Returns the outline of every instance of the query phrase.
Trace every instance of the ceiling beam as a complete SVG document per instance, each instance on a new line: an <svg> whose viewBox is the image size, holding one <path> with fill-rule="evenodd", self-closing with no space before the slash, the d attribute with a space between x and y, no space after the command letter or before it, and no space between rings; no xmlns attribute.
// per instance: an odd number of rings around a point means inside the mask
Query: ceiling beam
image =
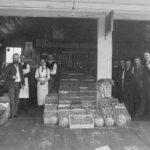
<svg viewBox="0 0 150 150"><path fill-rule="evenodd" d="M13 16L34 17L54 17L59 18L57 17L86 18L98 18L105 13L109 12L113 10L115 15L114 15L116 20L146 20L150 21L150 1L148 0L124 0L120 2L120 0L75 0L75 4L74 5L73 0L42 0L44 1L36 0L0 0L0 16ZM74 9L72 10L73 5Z"/></svg>

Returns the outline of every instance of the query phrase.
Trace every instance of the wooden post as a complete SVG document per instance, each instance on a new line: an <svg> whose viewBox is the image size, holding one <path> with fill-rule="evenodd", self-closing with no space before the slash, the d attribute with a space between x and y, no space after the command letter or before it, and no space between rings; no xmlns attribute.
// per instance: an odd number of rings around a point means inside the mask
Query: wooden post
<svg viewBox="0 0 150 150"><path fill-rule="evenodd" d="M105 79L107 78L112 79L112 34L111 32L107 34L107 36L105 39L105 15L104 15L100 17L97 22L97 80L101 79ZM100 93L98 91L97 94L97 109L98 107L98 101L100 97Z"/></svg>

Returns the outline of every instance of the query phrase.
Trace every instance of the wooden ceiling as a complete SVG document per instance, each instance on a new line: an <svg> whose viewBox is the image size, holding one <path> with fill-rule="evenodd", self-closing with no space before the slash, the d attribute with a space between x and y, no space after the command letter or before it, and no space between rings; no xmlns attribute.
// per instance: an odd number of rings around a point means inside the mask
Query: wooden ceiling
<svg viewBox="0 0 150 150"><path fill-rule="evenodd" d="M1 16L0 19L0 40L4 40L13 38L17 36L18 37L25 37L26 39L45 38L52 40L52 35L54 30L59 30L57 31L63 32L65 40L66 41L71 41L87 42L91 41L92 42L96 42L97 36L97 20L95 19L87 19L59 18L49 18L29 17L7 17Z"/></svg>

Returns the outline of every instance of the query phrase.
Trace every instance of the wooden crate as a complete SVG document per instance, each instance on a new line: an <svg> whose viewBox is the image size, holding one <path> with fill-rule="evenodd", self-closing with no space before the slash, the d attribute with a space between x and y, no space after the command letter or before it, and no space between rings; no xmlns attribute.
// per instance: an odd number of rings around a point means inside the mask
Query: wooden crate
<svg viewBox="0 0 150 150"><path fill-rule="evenodd" d="M52 93L54 94L50 94L46 96L45 100L45 104L54 104L58 103L58 94L56 93Z"/></svg>
<svg viewBox="0 0 150 150"><path fill-rule="evenodd" d="M71 129L84 128L94 128L94 120L92 115L69 115L69 126Z"/></svg>

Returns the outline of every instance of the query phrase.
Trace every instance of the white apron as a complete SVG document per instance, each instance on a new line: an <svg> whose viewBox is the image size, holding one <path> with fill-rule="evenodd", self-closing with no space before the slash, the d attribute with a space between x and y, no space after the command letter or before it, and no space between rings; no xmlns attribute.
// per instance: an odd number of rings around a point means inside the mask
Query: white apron
<svg viewBox="0 0 150 150"><path fill-rule="evenodd" d="M25 82L25 86L22 88L20 90L19 98L29 98L29 87L28 78L24 78ZM25 69L23 69L23 74L29 73L30 71L30 66L31 65L27 64L27 68Z"/></svg>
<svg viewBox="0 0 150 150"><path fill-rule="evenodd" d="M39 80L37 83L37 101L38 105L44 105L45 104L45 100L46 96L48 93L48 81L44 82L46 83L41 85ZM42 68L41 67L37 69L36 72L35 77L38 78L39 78L43 81L50 79L49 70L50 69L46 68L42 71Z"/></svg>
<svg viewBox="0 0 150 150"><path fill-rule="evenodd" d="M29 89L28 78L23 79L25 80L25 86L22 88L20 90L19 98L29 98Z"/></svg>

